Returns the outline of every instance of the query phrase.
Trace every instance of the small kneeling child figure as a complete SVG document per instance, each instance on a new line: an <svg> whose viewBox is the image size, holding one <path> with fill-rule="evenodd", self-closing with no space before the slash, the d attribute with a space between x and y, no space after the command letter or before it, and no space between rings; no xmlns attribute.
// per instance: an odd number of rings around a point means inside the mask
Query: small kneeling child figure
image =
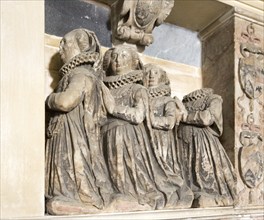
<svg viewBox="0 0 264 220"><path fill-rule="evenodd" d="M181 207L186 208L191 206L193 199L193 193L184 181L182 175L181 168L178 156L177 141L176 137L174 135L174 128L177 129L177 127L184 116L186 111L183 105L177 97L173 98L170 96L171 94L170 82L166 72L161 68L154 64L146 64L144 67L144 85L148 88L149 98L149 113L150 117L152 146L159 164L166 173L178 184L179 201L177 207Z"/></svg>

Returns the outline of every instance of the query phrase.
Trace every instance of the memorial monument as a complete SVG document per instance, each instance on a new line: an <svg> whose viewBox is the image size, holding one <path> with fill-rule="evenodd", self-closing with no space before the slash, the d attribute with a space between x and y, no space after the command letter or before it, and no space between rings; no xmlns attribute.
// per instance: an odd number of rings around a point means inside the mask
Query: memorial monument
<svg viewBox="0 0 264 220"><path fill-rule="evenodd" d="M93 1L81 0L60 2L45 0L46 27L56 27L56 33L46 29L44 37L44 0L24 2L1 1L1 157L1 210L0 219L92 218L113 219L117 218L154 219L216 218L221 219L243 218L262 219L264 204L264 164L263 123L264 55L263 36L264 30L263 1L227 1L223 0L203 1L178 1L163 0L153 1L99 0ZM170 37L176 24L196 32L202 47L202 63L197 66L177 60L170 60L172 53L178 58L185 55L191 59L196 56L197 48L187 33L184 40L176 41ZM158 46L158 53L147 49ZM187 41L196 49L190 52ZM48 123L45 131L44 111ZM107 38L112 34L113 46ZM164 21L170 23L162 25Z"/></svg>

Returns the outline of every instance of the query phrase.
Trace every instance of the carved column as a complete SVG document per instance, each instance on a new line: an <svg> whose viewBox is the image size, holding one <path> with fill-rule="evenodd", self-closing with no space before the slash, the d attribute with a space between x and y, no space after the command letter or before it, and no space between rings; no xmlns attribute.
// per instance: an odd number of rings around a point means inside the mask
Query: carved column
<svg viewBox="0 0 264 220"><path fill-rule="evenodd" d="M236 169L237 177L237 191L238 197L236 205L241 207L248 206L256 206L263 205L264 193L264 184L263 180L264 172L264 145L263 141L264 131L264 44L264 35L263 18L254 15L246 11L235 8L201 32L201 36L203 47L203 64L202 68L203 78L203 87L210 87L214 89L216 93L222 96L224 100L223 106L224 122L224 133L221 140L228 154Z"/></svg>

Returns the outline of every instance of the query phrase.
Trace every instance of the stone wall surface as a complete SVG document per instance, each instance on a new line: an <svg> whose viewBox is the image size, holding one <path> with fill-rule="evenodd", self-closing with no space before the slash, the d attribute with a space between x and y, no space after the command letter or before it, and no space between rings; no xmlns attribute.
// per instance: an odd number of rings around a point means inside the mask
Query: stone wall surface
<svg viewBox="0 0 264 220"><path fill-rule="evenodd" d="M216 93L221 95L223 99L224 133L221 140L227 152L235 167L237 176L237 199L236 206L242 207L251 206L259 206L263 208L264 202L264 185L263 180L264 174L264 145L263 141L264 127L264 123L263 119L264 113L263 93L264 87L264 49L263 36L264 30L263 23L254 19L241 16L239 14L233 15L230 14L228 18L222 19L222 22L218 23L217 27L203 39L203 56L202 76L203 87L210 87L214 89ZM248 14L247 11L242 14Z"/></svg>
<svg viewBox="0 0 264 220"><path fill-rule="evenodd" d="M228 154L230 159L234 164L234 23L233 19L231 19L216 30L215 32L202 41L202 64L203 62L202 71L202 86L205 87L213 88L216 94L219 94L223 99L223 113L224 123L223 134L220 140Z"/></svg>

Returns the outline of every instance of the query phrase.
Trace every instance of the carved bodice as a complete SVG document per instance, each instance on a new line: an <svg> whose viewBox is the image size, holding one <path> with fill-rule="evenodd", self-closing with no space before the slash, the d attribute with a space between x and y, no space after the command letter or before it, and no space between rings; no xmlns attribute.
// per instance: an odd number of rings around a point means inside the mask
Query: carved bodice
<svg viewBox="0 0 264 220"><path fill-rule="evenodd" d="M167 103L172 102L174 102L172 98L170 97L155 97L157 98L152 98L150 101L150 107L153 112L155 117L161 117L165 115L166 107Z"/></svg>
<svg viewBox="0 0 264 220"><path fill-rule="evenodd" d="M117 105L119 105L133 107L135 103L134 96L135 92L137 92L138 88L139 90L141 86L137 84L129 84L127 85L126 85L116 89L111 89L110 91L114 98Z"/></svg>

